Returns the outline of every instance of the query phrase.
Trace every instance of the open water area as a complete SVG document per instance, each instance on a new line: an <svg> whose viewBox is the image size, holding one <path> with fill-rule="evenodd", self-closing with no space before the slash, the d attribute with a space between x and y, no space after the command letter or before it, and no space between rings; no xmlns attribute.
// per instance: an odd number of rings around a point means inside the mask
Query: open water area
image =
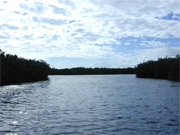
<svg viewBox="0 0 180 135"><path fill-rule="evenodd" d="M26 83L19 85L0 86L0 134L8 134L27 135L25 134L40 135L77 134L93 135L100 134L179 134L179 98L180 86L179 82L157 79L146 79L138 78L134 75L82 75L66 76L59 75L55 76L49 76L49 80L31 83Z"/></svg>

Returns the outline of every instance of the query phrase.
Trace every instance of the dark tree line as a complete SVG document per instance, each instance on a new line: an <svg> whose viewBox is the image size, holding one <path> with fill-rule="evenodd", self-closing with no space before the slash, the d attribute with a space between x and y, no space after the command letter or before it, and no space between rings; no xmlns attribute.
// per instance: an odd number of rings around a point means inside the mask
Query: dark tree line
<svg viewBox="0 0 180 135"><path fill-rule="evenodd" d="M52 68L49 73L51 75L86 75L101 74L134 74L135 72L134 73L134 68L121 68L123 69L119 68L89 68L79 67L75 67L77 68L73 68L67 69L69 68L64 69L60 69Z"/></svg>
<svg viewBox="0 0 180 135"><path fill-rule="evenodd" d="M146 78L151 78L166 79L179 81L179 72L180 68L179 64L180 60L180 55L177 55L176 58L160 58L156 61L151 60L143 63L138 64L135 68L87 68L81 67L61 69L51 68L49 66L46 62L42 60L38 60L26 59L16 56L18 55L5 54L0 48L0 64L1 70L0 74L1 78L0 77L1 81L0 85L4 85L15 84L26 82L31 82L43 80L47 80L48 79L48 75L86 75L107 74L136 74L137 77Z"/></svg>
<svg viewBox="0 0 180 135"><path fill-rule="evenodd" d="M49 78L47 78L50 67L49 66L45 61L41 60L35 60L20 58L16 55L6 54L2 51L0 49L1 71L1 85L18 84L18 83L27 82L31 82L43 80L47 80Z"/></svg>
<svg viewBox="0 0 180 135"><path fill-rule="evenodd" d="M169 57L164 58L160 58L156 61L151 60L143 63L138 64L135 68L135 72L137 77L144 78L150 78L165 79L179 81L179 74L180 68L179 64L180 62L180 55L177 55L176 58L167 58Z"/></svg>
<svg viewBox="0 0 180 135"><path fill-rule="evenodd" d="M42 60L37 60L27 59L19 57L16 55L7 54L0 49L0 62L1 72L0 77L1 75L0 81L0 85L21 84L19 83L28 82L32 82L36 81L47 80L48 79L48 75L81 75L100 74L134 74L134 68L116 68L118 69L112 68L88 68L80 67L68 69L61 69L51 68L50 69L49 64Z"/></svg>

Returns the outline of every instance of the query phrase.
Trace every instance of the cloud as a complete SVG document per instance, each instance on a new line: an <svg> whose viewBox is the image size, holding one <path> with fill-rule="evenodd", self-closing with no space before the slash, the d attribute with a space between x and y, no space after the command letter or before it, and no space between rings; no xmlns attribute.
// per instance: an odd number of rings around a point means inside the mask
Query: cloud
<svg viewBox="0 0 180 135"><path fill-rule="evenodd" d="M163 43L159 41L141 41L141 46L148 47L159 47L166 46L170 43Z"/></svg>
<svg viewBox="0 0 180 135"><path fill-rule="evenodd" d="M49 5L51 8L52 6L53 11L51 11L55 14L60 14L66 16L70 15L70 12L67 10L63 8L59 8L59 7L53 5Z"/></svg>
<svg viewBox="0 0 180 135"><path fill-rule="evenodd" d="M61 36L57 35L53 35L51 39L52 40L56 40Z"/></svg>
<svg viewBox="0 0 180 135"><path fill-rule="evenodd" d="M136 39L131 39L127 41L131 41L136 42L138 40Z"/></svg>
<svg viewBox="0 0 180 135"><path fill-rule="evenodd" d="M170 57L174 57L178 54L180 53L180 48L178 47L160 47L162 48L145 49L136 49L128 53L118 53L114 55L109 59L104 60L103 63L106 65L108 65L108 63L112 64L107 67L119 67L124 68L129 67L133 67L142 62L145 62L149 60L157 60L159 58L163 58L167 56Z"/></svg>
<svg viewBox="0 0 180 135"><path fill-rule="evenodd" d="M0 43L4 43L3 44L7 43L10 38L9 36L0 36Z"/></svg>
<svg viewBox="0 0 180 135"><path fill-rule="evenodd" d="M0 24L0 29L4 30L3 29L5 28L11 30L15 30L20 29L18 27L9 25L10 24L2 24L1 26Z"/></svg>
<svg viewBox="0 0 180 135"><path fill-rule="evenodd" d="M76 2L78 2L78 0L75 2L71 0L57 0L59 3L64 5L67 6L72 7L70 8L75 9L76 7Z"/></svg>
<svg viewBox="0 0 180 135"><path fill-rule="evenodd" d="M160 47L162 48L144 49L139 49L134 51L135 55L136 53L136 57L137 57L139 62L145 61L144 62L151 59L156 60L159 58L164 58L165 56L174 57L178 54L179 54L180 50L180 48L178 47Z"/></svg>
<svg viewBox="0 0 180 135"><path fill-rule="evenodd" d="M32 40L33 38L33 34L29 34L31 35L24 35L23 39L24 38L26 40Z"/></svg>
<svg viewBox="0 0 180 135"><path fill-rule="evenodd" d="M177 19L180 20L180 15L173 15L172 17L173 19Z"/></svg>
<svg viewBox="0 0 180 135"><path fill-rule="evenodd" d="M137 63L138 56L150 57L138 50L134 52L128 48L147 48L143 51L150 55L150 51L149 50L153 48L152 52L158 49L164 52L163 56L170 53L164 48L168 48L170 44L175 44L172 38L179 39L179 32L180 24L178 19L180 16L180 12L179 8L180 2L176 0L166 1L159 1L155 0L147 1L136 0L136 1L129 0L125 1L119 0L88 0L84 1L78 0L58 0L44 1L40 0L28 1L21 0L13 1L8 0L6 1L0 1L0 29L1 33L0 40L1 48L11 53L19 54L19 55L30 58L37 58L46 59L50 57L86 58L93 59L107 58L122 59L118 61L108 60L112 63L108 65L119 66L124 66L129 64L133 66L130 57L133 57L134 63ZM128 45L126 49L128 54L123 53L122 45ZM102 62L97 60L96 62L106 65L106 61ZM146 41L146 37L154 39ZM161 40L170 38L167 42ZM172 17L167 19L163 18L168 17L172 14ZM154 54L150 56L154 58Z"/></svg>
<svg viewBox="0 0 180 135"><path fill-rule="evenodd" d="M80 28L76 30L75 31L75 32L82 33L86 30Z"/></svg>
<svg viewBox="0 0 180 135"><path fill-rule="evenodd" d="M130 45L130 43L126 42L125 45Z"/></svg>
<svg viewBox="0 0 180 135"><path fill-rule="evenodd" d="M44 11L48 10L48 7L44 6L44 4L40 2L36 2L36 0L31 6L30 3L26 4L27 3L23 3L19 4L20 8L23 9L27 10L31 12L39 14L43 14Z"/></svg>
<svg viewBox="0 0 180 135"><path fill-rule="evenodd" d="M11 37L1 36L0 35L0 39L9 39Z"/></svg>
<svg viewBox="0 0 180 135"><path fill-rule="evenodd" d="M67 21L66 20L54 19L49 18L45 17L39 17L33 16L33 18L32 18L34 22L41 23L43 23L51 25L62 25L67 24Z"/></svg>

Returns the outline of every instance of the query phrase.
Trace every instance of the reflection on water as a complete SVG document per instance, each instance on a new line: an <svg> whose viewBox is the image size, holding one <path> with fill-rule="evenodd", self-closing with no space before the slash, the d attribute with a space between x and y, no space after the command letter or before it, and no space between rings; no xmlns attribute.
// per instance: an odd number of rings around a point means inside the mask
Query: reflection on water
<svg viewBox="0 0 180 135"><path fill-rule="evenodd" d="M147 79L141 79L137 78L133 75L85 75L83 76L49 76L50 80L49 81L45 81L33 83L28 83L20 85L13 85L0 87L0 134L12 134L10 133L19 134L133 134L131 133L140 134L179 134L179 83L165 80Z"/></svg>

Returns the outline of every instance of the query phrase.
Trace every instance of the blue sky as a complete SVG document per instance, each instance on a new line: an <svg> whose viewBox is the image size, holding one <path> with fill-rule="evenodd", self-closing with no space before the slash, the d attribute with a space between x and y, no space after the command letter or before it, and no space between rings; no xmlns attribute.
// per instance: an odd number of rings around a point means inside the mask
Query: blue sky
<svg viewBox="0 0 180 135"><path fill-rule="evenodd" d="M16 54L21 57L33 59L42 59L49 63L51 67L60 68L85 67L99 67L118 68L133 67L139 63L149 60L156 60L161 57L174 57L180 53L180 1L176 0L166 1L168 0L150 0L148 1L138 0L59 0L0 0L0 48L7 53Z"/></svg>

